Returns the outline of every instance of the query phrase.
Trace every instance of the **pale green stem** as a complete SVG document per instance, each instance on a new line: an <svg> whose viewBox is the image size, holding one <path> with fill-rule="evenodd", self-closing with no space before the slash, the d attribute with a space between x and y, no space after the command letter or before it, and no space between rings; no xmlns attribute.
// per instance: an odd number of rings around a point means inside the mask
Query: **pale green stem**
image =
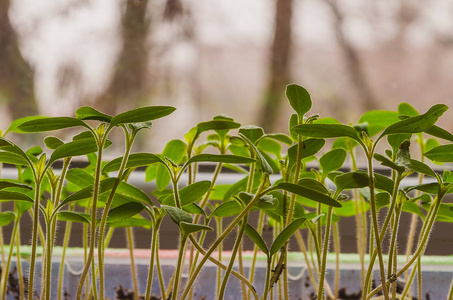
<svg viewBox="0 0 453 300"><path fill-rule="evenodd" d="M148 275L146 290L145 295L145 299L150 299L152 287L153 280L154 268L155 257L157 252L158 246L158 238L159 230L162 218L157 218L156 222L153 227L152 239L151 244L151 250ZM165 290L161 291L164 295Z"/></svg>
<svg viewBox="0 0 453 300"><path fill-rule="evenodd" d="M24 283L23 276L21 259L20 244L20 224L18 224L18 227L16 241L16 255L18 276L19 280L18 279L19 285L19 299L24 299L24 292L25 294L24 287L25 289Z"/></svg>
<svg viewBox="0 0 453 300"><path fill-rule="evenodd" d="M37 241L39 221L39 209L41 181L39 180L35 180L35 194L33 216L32 245L30 263L28 285L29 283L28 292L28 296L29 300L33 300L33 291L34 285L35 269L36 257Z"/></svg>
<svg viewBox="0 0 453 300"><path fill-rule="evenodd" d="M254 245L254 250L252 258L250 270L249 275L249 281L253 283L254 281L255 272L257 257L259 249L257 245ZM258 227L257 225L258 233L261 234L262 234L263 225L264 221L264 213L261 211L260 211L258 219ZM250 290L248 294L249 296L250 294Z"/></svg>
<svg viewBox="0 0 453 300"><path fill-rule="evenodd" d="M397 252L396 248L397 244L397 236L398 232L399 220L401 212L402 207L402 203L398 203L395 210L394 214L394 218L393 222L391 240L388 256L388 272L387 277L389 277L392 275L394 263L396 263L396 261L394 261L395 253Z"/></svg>
<svg viewBox="0 0 453 300"><path fill-rule="evenodd" d="M404 289L402 293L401 294L401 298L404 299L405 299L406 295L408 295L409 293L409 298L412 299L411 295L410 297L410 291L412 284L413 281L416 273L417 273L418 266L416 264L410 273L410 275L406 281L406 284Z"/></svg>
<svg viewBox="0 0 453 300"><path fill-rule="evenodd" d="M421 258L420 256L417 260L417 280L418 290L417 288L419 299L422 299L422 271Z"/></svg>
<svg viewBox="0 0 453 300"><path fill-rule="evenodd" d="M254 205L255 205L256 201L262 197L264 188L265 187L261 186L254 197L250 202L241 212L229 225L222 234L222 235L217 238L208 250L198 265L196 269L192 275L189 279L186 287L182 295L181 299L185 299L187 295L196 278L204 264L208 259L221 242L226 238L235 227L249 212ZM264 179L263 182L267 182Z"/></svg>
<svg viewBox="0 0 453 300"><path fill-rule="evenodd" d="M272 258L270 257L267 258L266 276L265 283L264 292L261 298L261 300L267 300L268 296L268 293L271 288L269 285L270 285L271 273L272 265L271 267L272 262Z"/></svg>
<svg viewBox="0 0 453 300"><path fill-rule="evenodd" d="M449 300L453 300L453 278L450 286L449 293L447 299Z"/></svg>
<svg viewBox="0 0 453 300"><path fill-rule="evenodd" d="M96 230L97 204L99 193L100 183L102 163L102 158L104 142L102 141L98 147L98 153L96 165L94 186L93 191L91 215L90 233L89 250L85 266L82 272L78 286L77 293L77 300L81 299L83 287L89 271L91 262L94 262L94 252L96 237ZM92 285L94 289L96 286L96 278L95 271L93 268L92 273Z"/></svg>
<svg viewBox="0 0 453 300"><path fill-rule="evenodd" d="M2 269L1 284L1 293L2 299L6 299L7 286L8 282L8 278L10 267L12 255L14 248L13 246L15 241L19 220L16 218L14 221L13 231L12 232L9 250L8 256L5 269Z"/></svg>
<svg viewBox="0 0 453 300"><path fill-rule="evenodd" d="M224 275L220 290L218 297L218 299L223 299L225 292L226 286L234 264L235 259L239 249L242 242L243 235L244 235L247 224L247 222L248 218L246 214L245 216L240 227L232 252L229 265Z"/></svg>
<svg viewBox="0 0 453 300"><path fill-rule="evenodd" d="M326 220L326 225L324 239L323 250L322 255L322 259L320 271L320 276L318 290L318 295L317 299L325 299L324 292L324 284L326 272L327 254L329 246L330 235L331 229L331 223L333 208L334 207L330 206L328 208Z"/></svg>
<svg viewBox="0 0 453 300"><path fill-rule="evenodd" d="M134 300L138 300L139 298L139 292L137 278L136 267L134 259L134 242L133 231L131 227L127 227L126 229L127 233L127 238L130 256L131 262L131 273L133 281L134 291Z"/></svg>
<svg viewBox="0 0 453 300"><path fill-rule="evenodd" d="M64 271L65 261L66 251L69 243L71 227L72 227L72 222L68 221L66 224L65 232L64 237L62 251L62 255L61 259L59 272L58 289L58 300L61 300L63 294L62 287L64 279Z"/></svg>
<svg viewBox="0 0 453 300"><path fill-rule="evenodd" d="M191 242L192 243L193 243L198 252L200 252L204 257L208 257L209 260L217 266L222 269L226 271L227 267L219 261L208 255L206 251L202 248L200 246L192 235L190 235L189 238ZM241 274L233 270L232 270L231 274L233 275L242 282L251 290L255 300L258 300L259 298L252 284Z"/></svg>
<svg viewBox="0 0 453 300"><path fill-rule="evenodd" d="M420 255L422 255L426 247L427 242L438 212L442 198L443 198L443 194L439 194L437 198L429 220L423 235L419 241L418 248L411 259L395 274L394 278L397 278L406 272L414 262L418 259ZM367 295L366 299L369 299L377 293L383 289L383 287L391 281L387 280L376 288L369 294Z"/></svg>
<svg viewBox="0 0 453 300"><path fill-rule="evenodd" d="M340 266L340 250L341 252L340 245L340 238L338 226L338 223L333 223L332 226L333 227L334 245L336 258L335 263L335 272L334 291L335 299L338 299L339 290L339 286Z"/></svg>
<svg viewBox="0 0 453 300"><path fill-rule="evenodd" d="M183 257L185 252L184 249L185 249L188 236L182 232L181 237L181 243L180 248L176 270L174 276L174 282L171 299L174 300L178 299L180 281L181 277L181 274L183 266Z"/></svg>
<svg viewBox="0 0 453 300"><path fill-rule="evenodd" d="M130 137L128 133L124 128L126 143L125 148L125 153L121 162L120 168L115 182L108 199L106 203L102 214L101 221L99 226L98 247L98 256L99 278L99 291L100 299L104 299L105 282L104 265L104 257L105 249L102 242L104 238L106 228L107 216L113 201L116 191L122 180L122 177L124 173L135 135L133 132Z"/></svg>

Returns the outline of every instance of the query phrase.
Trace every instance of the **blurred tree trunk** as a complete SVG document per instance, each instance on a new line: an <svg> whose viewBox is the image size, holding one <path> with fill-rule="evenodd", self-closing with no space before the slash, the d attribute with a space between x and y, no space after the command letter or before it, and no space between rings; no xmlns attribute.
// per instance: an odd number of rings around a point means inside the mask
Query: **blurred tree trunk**
<svg viewBox="0 0 453 300"><path fill-rule="evenodd" d="M362 103L362 107L365 111L378 108L378 104L367 80L366 73L364 72L362 63L358 52L347 38L343 30L343 15L339 8L337 0L325 0L332 12L333 16L333 22L336 38L343 53L344 59L349 76L352 83L359 98L360 103Z"/></svg>
<svg viewBox="0 0 453 300"><path fill-rule="evenodd" d="M102 110L109 114L116 114L119 109L127 109L144 100L148 93L147 82L146 82L148 67L148 50L146 46L146 41L149 31L150 23L146 16L148 4L148 0L127 0L122 19L122 28L121 32L122 44L122 48L118 58L112 78L107 89L96 101L100 108Z"/></svg>
<svg viewBox="0 0 453 300"><path fill-rule="evenodd" d="M11 25L8 13L10 4L9 0L0 0L0 101L8 101L8 107L11 119L16 119L25 116L39 114L34 91L34 73L30 65L26 62L21 54L18 43L18 39Z"/></svg>
<svg viewBox="0 0 453 300"><path fill-rule="evenodd" d="M270 66L269 77L261 113L259 117L259 124L267 131L272 131L277 123L282 101L284 97L285 86L289 83L290 71L289 65L291 42L291 32L292 8L293 0L276 0L274 36L273 41L270 60Z"/></svg>

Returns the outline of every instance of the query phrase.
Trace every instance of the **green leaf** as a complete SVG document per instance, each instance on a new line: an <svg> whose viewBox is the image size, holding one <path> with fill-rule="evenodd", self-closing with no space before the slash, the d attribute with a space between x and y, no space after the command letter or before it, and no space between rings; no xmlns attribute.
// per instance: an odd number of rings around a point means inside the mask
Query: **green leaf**
<svg viewBox="0 0 453 300"><path fill-rule="evenodd" d="M446 144L448 145L443 145L435 147L429 151L424 153L424 156L431 160L438 162L453 162L453 144Z"/></svg>
<svg viewBox="0 0 453 300"><path fill-rule="evenodd" d="M230 120L226 120L216 119L210 121L198 123L196 127L196 132L193 138L195 139L202 133L211 130L226 130L235 129L240 127L240 124L232 121Z"/></svg>
<svg viewBox="0 0 453 300"><path fill-rule="evenodd" d="M5 226L9 224L13 221L14 221L15 217L16 217L14 213L12 212L0 212L0 227L1 227Z"/></svg>
<svg viewBox="0 0 453 300"><path fill-rule="evenodd" d="M0 162L5 163L16 165L28 165L28 163L26 159L25 159L21 156L17 154L8 152L0 152Z"/></svg>
<svg viewBox="0 0 453 300"><path fill-rule="evenodd" d="M258 144L258 148L265 152L273 154L276 158L280 158L281 156L282 145L278 142L274 140L270 139L261 139Z"/></svg>
<svg viewBox="0 0 453 300"><path fill-rule="evenodd" d="M375 153L374 156L375 159L381 163L381 165L386 166L392 169L397 171L397 172L401 173L405 171L405 167L401 166L400 166L383 156L377 153Z"/></svg>
<svg viewBox="0 0 453 300"><path fill-rule="evenodd" d="M365 187L369 185L369 178L367 173L362 171L354 171L356 172L351 172L336 176L335 179L335 183L338 189L342 191L344 190L361 188Z"/></svg>
<svg viewBox="0 0 453 300"><path fill-rule="evenodd" d="M302 159L309 157L317 153L325 144L325 140L321 139L306 139L308 140L304 140L301 144L302 149L301 158ZM289 161L288 164L288 168L290 169L296 164L297 158L297 154L298 146L297 144L292 146L288 149L288 157Z"/></svg>
<svg viewBox="0 0 453 300"><path fill-rule="evenodd" d="M315 179L307 177L300 179L297 183L297 184L302 186L319 192L328 195L329 193L329 191L324 184Z"/></svg>
<svg viewBox="0 0 453 300"><path fill-rule="evenodd" d="M23 123L17 127L20 131L25 132L41 132L50 131L68 128L81 126L88 127L84 122L78 119L69 117L45 117L29 121Z"/></svg>
<svg viewBox="0 0 453 300"><path fill-rule="evenodd" d="M411 159L409 168L412 170L416 172L430 176L434 178L438 178L436 174L429 166L422 162L412 159Z"/></svg>
<svg viewBox="0 0 453 300"><path fill-rule="evenodd" d="M391 194L393 193L394 185L394 181L388 177L380 174L375 173L374 175L375 179L375 188L383 190Z"/></svg>
<svg viewBox="0 0 453 300"><path fill-rule="evenodd" d="M291 145L293 142L293 141L289 135L283 134L279 133L281 134L266 134L262 137L261 141L265 139L270 139L275 140L279 142L283 143L287 145Z"/></svg>
<svg viewBox="0 0 453 300"><path fill-rule="evenodd" d="M221 204L217 207L214 210L211 214L211 216L224 217L229 217L237 215L241 212L243 208L242 207L237 201L233 200L231 201L227 201Z"/></svg>
<svg viewBox="0 0 453 300"><path fill-rule="evenodd" d="M163 161L166 158L170 159L174 164L179 165L182 161L186 152L187 146L183 141L179 140L172 140L167 143L163 151L160 156ZM161 190L167 187L171 180L168 171L164 165L160 164L157 166L156 177L156 184L158 189Z"/></svg>
<svg viewBox="0 0 453 300"><path fill-rule="evenodd" d="M59 147L65 143L60 139L56 137L52 136L51 136L44 138L44 142L46 146L46 147L53 150Z"/></svg>
<svg viewBox="0 0 453 300"><path fill-rule="evenodd" d="M381 131L385 128L399 121L398 113L393 111L375 110L364 113L358 122L361 123L367 123L367 133L370 138L375 135Z"/></svg>
<svg viewBox="0 0 453 300"><path fill-rule="evenodd" d="M99 149L94 138L86 139L78 140L66 143L57 148L52 154L50 158L49 163L50 164L59 159L69 157L85 155L95 152Z"/></svg>
<svg viewBox="0 0 453 300"><path fill-rule="evenodd" d="M347 155L347 153L344 149L340 148L336 148L336 149L331 150L323 155L319 160L320 165L323 171L323 177L326 177L330 172L335 171L341 168L343 165Z"/></svg>
<svg viewBox="0 0 453 300"><path fill-rule="evenodd" d="M214 230L211 227L197 224L194 224L190 222L181 221L179 224L180 227L183 232L183 234L187 235L195 232L207 230L210 231Z"/></svg>
<svg viewBox="0 0 453 300"><path fill-rule="evenodd" d="M129 202L114 208L109 211L107 217L107 223L114 223L122 221L131 217L141 212L144 208L144 207L141 203L135 202Z"/></svg>
<svg viewBox="0 0 453 300"><path fill-rule="evenodd" d="M436 137L450 141L453 141L453 134L435 125L432 126L432 127L425 131L426 133Z"/></svg>
<svg viewBox="0 0 453 300"><path fill-rule="evenodd" d="M29 202L34 203L33 199L31 198L27 195L23 193L8 191L0 191L0 201L25 201Z"/></svg>
<svg viewBox="0 0 453 300"><path fill-rule="evenodd" d="M4 135L5 137L8 132L23 133L25 132L19 130L17 127L23 123L25 122L34 120L44 118L43 116L28 116L26 117L20 118L13 121L8 128L4 133Z"/></svg>
<svg viewBox="0 0 453 300"><path fill-rule="evenodd" d="M300 120L304 119L303 118L305 113L306 113L311 109L312 103L310 95L306 89L298 85L294 84L289 84L291 85L287 85L285 92L291 106L298 115Z"/></svg>
<svg viewBox="0 0 453 300"><path fill-rule="evenodd" d="M156 163L164 163L162 159L157 155L149 153L134 153L129 155L127 163L125 168L135 168L139 167L146 166ZM123 157L119 157L114 159L108 163L104 166L103 171L107 173L110 172L118 171L121 165Z"/></svg>
<svg viewBox="0 0 453 300"><path fill-rule="evenodd" d="M314 190L298 185L290 183L281 183L270 189L274 190L281 189L300 196L305 197L309 199L317 202L335 207L341 207L341 203L330 197L329 196Z"/></svg>
<svg viewBox="0 0 453 300"><path fill-rule="evenodd" d="M199 154L191 157L185 164L186 165L196 162L215 162L220 163L241 164L254 163L257 161L256 160L248 157L244 157L240 156L223 154L222 155L218 154Z"/></svg>
<svg viewBox="0 0 453 300"><path fill-rule="evenodd" d="M238 132L242 134L248 138L252 143L256 145L256 142L261 138L264 136L264 131L261 127L250 125L248 126L244 126L240 128Z"/></svg>
<svg viewBox="0 0 453 300"><path fill-rule="evenodd" d="M411 136L411 134L393 134L395 135L391 135L387 136L387 140L390 146L392 147L393 153L397 153L401 144L406 140L410 140Z"/></svg>
<svg viewBox="0 0 453 300"><path fill-rule="evenodd" d="M211 186L211 181L199 181L185 187L180 190L179 193L181 204L183 206L188 205L201 199L209 190ZM171 194L162 200L162 204L171 206L175 206L174 194Z"/></svg>
<svg viewBox="0 0 453 300"><path fill-rule="evenodd" d="M58 212L58 220L70 222L85 223L90 224L91 222L91 216L88 214L81 213L79 212L65 211L62 211Z"/></svg>
<svg viewBox="0 0 453 300"><path fill-rule="evenodd" d="M31 190L33 189L31 186L21 183L18 181L11 180L5 179L0 179L0 191L1 189L10 188L18 188Z"/></svg>
<svg viewBox="0 0 453 300"><path fill-rule="evenodd" d="M150 121L164 117L170 114L176 110L176 108L168 106L149 106L135 109L125 112L119 114L113 117L110 122L110 127L121 125L121 124L145 122Z"/></svg>
<svg viewBox="0 0 453 300"><path fill-rule="evenodd" d="M132 217L118 222L110 223L108 224L109 226L114 228L121 227L141 227L149 230L152 226L152 222L149 220L144 218L139 215L136 215Z"/></svg>
<svg viewBox="0 0 453 300"><path fill-rule="evenodd" d="M301 218L293 221L283 230L278 235L272 244L270 251L270 256L272 256L278 252L290 238L305 222L307 218Z"/></svg>
<svg viewBox="0 0 453 300"><path fill-rule="evenodd" d="M400 115L413 117L414 116L418 116L419 114L417 110L411 105L407 103L403 102L404 103L400 103L398 107L398 112Z"/></svg>
<svg viewBox="0 0 453 300"><path fill-rule="evenodd" d="M93 193L93 185L87 186L89 187L84 188L73 194L72 194L66 198L62 201L61 206L71 202L86 199L92 197ZM100 189L99 193L101 194L107 191L112 189L116 180L116 178L109 178L102 180L100 183Z"/></svg>
<svg viewBox="0 0 453 300"><path fill-rule="evenodd" d="M140 189L128 183L124 182L123 182L119 185L118 190L118 192L124 194L133 198L143 203L145 203L151 206L153 206L153 204L149 196L144 192Z"/></svg>
<svg viewBox="0 0 453 300"><path fill-rule="evenodd" d="M192 216L188 213L183 210L176 207L164 205L160 206L164 209L169 216L173 222L179 226L181 222L192 223L193 221Z"/></svg>
<svg viewBox="0 0 453 300"><path fill-rule="evenodd" d="M94 177L89 173L86 170L82 169L74 168L76 169L71 169L67 171L66 177L65 177L67 181L75 185L80 188L84 188L89 186L93 184L94 180Z"/></svg>
<svg viewBox="0 0 453 300"><path fill-rule="evenodd" d="M263 154L260 149L253 144L247 137L240 133L239 134L243 140L247 143L254 152L256 155L260 164L261 168L262 169L264 173L271 174L273 173L273 169L272 168L267 161L263 155Z"/></svg>
<svg viewBox="0 0 453 300"><path fill-rule="evenodd" d="M268 258L269 256L269 250L267 246L267 245L262 237L253 227L248 224L247 224L245 229L245 233L259 248Z"/></svg>
<svg viewBox="0 0 453 300"><path fill-rule="evenodd" d="M386 128L379 138L379 139L384 136L392 134L409 133L414 133L423 132L431 128L435 124L438 119L448 108L446 105L440 104L436 104L429 109L426 113L421 115L408 118L393 124Z"/></svg>
<svg viewBox="0 0 453 300"><path fill-rule="evenodd" d="M349 137L361 143L362 143L358 136L356 131L353 127L345 125L339 124L303 124L293 127L292 129L294 132L304 137L319 138L330 138Z"/></svg>
<svg viewBox="0 0 453 300"><path fill-rule="evenodd" d="M85 106L76 110L75 114L77 119L84 120L95 120L108 123L111 121L112 117L109 115L102 113L91 107Z"/></svg>

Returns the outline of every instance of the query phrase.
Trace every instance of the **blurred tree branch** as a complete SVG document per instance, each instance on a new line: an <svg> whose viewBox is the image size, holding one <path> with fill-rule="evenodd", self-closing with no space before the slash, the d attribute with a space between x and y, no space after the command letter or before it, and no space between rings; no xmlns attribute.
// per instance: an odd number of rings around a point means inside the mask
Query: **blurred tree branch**
<svg viewBox="0 0 453 300"><path fill-rule="evenodd" d="M99 106L108 114L116 114L121 103L127 107L132 103L136 103L142 101L147 94L148 89L146 80L148 60L148 50L146 46L146 41L150 26L150 21L146 16L148 0L127 0L122 18L121 31L122 47L115 68L113 76L107 89L96 101Z"/></svg>
<svg viewBox="0 0 453 300"><path fill-rule="evenodd" d="M16 119L25 116L38 114L38 108L36 103L36 99L34 91L34 74L33 70L23 57L20 51L17 36L13 29L8 15L10 3L9 0L0 0L0 100L7 101L11 119Z"/></svg>
<svg viewBox="0 0 453 300"><path fill-rule="evenodd" d="M364 111L372 110L377 108L378 104L367 79L366 73L363 68L363 65L358 52L346 36L343 29L344 17L339 7L337 0L324 0L329 7L333 15L333 25L337 41L342 51L348 74L358 96L360 103L362 103Z"/></svg>
<svg viewBox="0 0 453 300"><path fill-rule="evenodd" d="M269 77L265 95L263 101L263 105L261 113L259 117L258 124L267 131L272 131L277 123L282 101L284 97L285 86L289 83L290 73L289 63L291 52L291 36L292 30L291 28L293 0L276 0L275 16L274 35L271 51Z"/></svg>

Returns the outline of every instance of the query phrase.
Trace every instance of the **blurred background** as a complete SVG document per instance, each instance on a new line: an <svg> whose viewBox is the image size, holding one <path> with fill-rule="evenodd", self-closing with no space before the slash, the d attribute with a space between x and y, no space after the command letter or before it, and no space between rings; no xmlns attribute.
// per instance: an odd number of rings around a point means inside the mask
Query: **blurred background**
<svg viewBox="0 0 453 300"><path fill-rule="evenodd" d="M180 137L198 122L208 120L217 114L227 114L244 125L253 124L262 126L269 132L287 132L287 121L291 111L284 97L285 84L294 82L307 88L312 95L313 105L312 112L334 117L343 122L356 122L365 110L376 109L396 110L399 102L409 102L422 113L435 103L453 104L453 2L448 0L385 0L365 1L343 0L73 0L47 1L20 0L0 0L0 128L5 130L13 119L33 114L71 117L79 106L89 105L110 114L146 105L172 105L178 108L177 112L155 123L155 132L165 135L163 140L158 137L140 144L150 151L160 151L162 143ZM450 132L453 128L446 116L439 123Z"/></svg>

